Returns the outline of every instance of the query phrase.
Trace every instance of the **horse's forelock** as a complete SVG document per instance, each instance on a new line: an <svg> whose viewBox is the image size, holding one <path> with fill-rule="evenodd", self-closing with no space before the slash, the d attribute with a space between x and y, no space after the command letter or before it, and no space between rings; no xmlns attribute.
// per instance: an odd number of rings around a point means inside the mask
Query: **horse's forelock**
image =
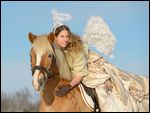
<svg viewBox="0 0 150 113"><path fill-rule="evenodd" d="M36 40L34 41L32 45L33 49L35 52L37 54L41 56L45 53L47 52L52 53L53 53L53 50L48 39L47 40L48 36L49 35L39 35L41 36L37 36Z"/></svg>

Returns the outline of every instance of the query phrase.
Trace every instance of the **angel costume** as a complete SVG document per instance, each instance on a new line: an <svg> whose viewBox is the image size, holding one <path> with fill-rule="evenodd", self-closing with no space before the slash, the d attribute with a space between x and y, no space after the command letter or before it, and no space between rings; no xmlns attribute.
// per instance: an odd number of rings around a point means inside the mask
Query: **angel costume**
<svg viewBox="0 0 150 113"><path fill-rule="evenodd" d="M89 87L94 88L95 88L98 98L99 106L102 112L148 112L149 110L149 78L147 77L132 74L124 71L120 69L106 61L103 57L96 53L89 50L87 45L85 44L84 45L84 50L81 52L79 52L75 55L70 56L69 54L68 56L66 51L65 55L71 72L71 76L79 74L83 76L82 83ZM114 36L110 31L106 23L99 17L91 17L87 25L86 33L83 37L83 41L87 43L88 43L88 45L92 45L96 46L98 50L99 50L103 53L110 56L112 55L111 53L115 44L116 40Z"/></svg>
<svg viewBox="0 0 150 113"><path fill-rule="evenodd" d="M99 104L101 111L106 112L125 111L130 112L134 111L135 112L139 111L143 112L145 111L149 111L149 79L150 78L137 75L139 76L124 71L111 64L104 59L104 58L97 54L93 52L89 51L88 56L88 72L89 70L88 76L84 77L82 82L87 86L90 87L95 88L97 93L98 97ZM98 49L102 52L107 55L108 55L112 54L110 53L113 49L114 44L116 40L114 36L109 29L106 23L99 17L91 17L87 25L86 32L84 38L89 44L94 43L94 46L97 46L97 50ZM111 88L107 87L106 86L107 81L108 83ZM92 36L94 38L89 38ZM95 38L95 43L94 41Z"/></svg>
<svg viewBox="0 0 150 113"><path fill-rule="evenodd" d="M119 69L106 61L104 58L97 54L91 51L88 52L88 60L86 57L85 53L87 53L87 48L85 45L85 52L81 52L77 54L76 55L75 57L71 57L67 55L66 55L69 66L71 71L71 75L77 75L79 72L83 77L82 83L89 87L97 89L96 90L96 92L98 96L99 105L102 112L120 112L126 111L128 112L145 111L149 111L149 79L145 77L141 76L137 76L130 73L125 72ZM111 89L105 87L105 84L109 79L112 87ZM86 66L88 62L88 71L86 67ZM87 71L88 73L88 75L87 76Z"/></svg>

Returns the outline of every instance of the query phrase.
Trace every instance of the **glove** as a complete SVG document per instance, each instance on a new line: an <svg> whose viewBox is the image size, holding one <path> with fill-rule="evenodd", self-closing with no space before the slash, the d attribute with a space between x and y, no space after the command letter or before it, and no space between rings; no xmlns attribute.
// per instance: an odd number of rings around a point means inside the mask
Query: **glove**
<svg viewBox="0 0 150 113"><path fill-rule="evenodd" d="M72 86L69 84L65 85L64 85L60 87L59 88L56 92L55 90L55 96L63 96L67 94L71 89Z"/></svg>

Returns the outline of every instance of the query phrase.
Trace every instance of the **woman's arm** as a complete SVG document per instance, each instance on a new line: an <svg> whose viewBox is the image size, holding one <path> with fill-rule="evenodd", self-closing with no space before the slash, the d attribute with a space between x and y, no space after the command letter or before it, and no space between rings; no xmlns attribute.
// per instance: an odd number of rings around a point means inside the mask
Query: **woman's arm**
<svg viewBox="0 0 150 113"><path fill-rule="evenodd" d="M84 76L88 75L87 65L87 61L85 53L81 51L82 52L77 52L79 53L75 55L74 61L72 67L73 69L71 71L73 79L72 79L70 83L61 87L60 90L59 90L55 93L57 97L58 96L63 96L68 93L71 89L81 82L81 81L83 77Z"/></svg>
<svg viewBox="0 0 150 113"><path fill-rule="evenodd" d="M71 86L73 87L77 85L79 82L80 84L80 80L81 81L83 76L77 75L76 75L72 81L70 83Z"/></svg>

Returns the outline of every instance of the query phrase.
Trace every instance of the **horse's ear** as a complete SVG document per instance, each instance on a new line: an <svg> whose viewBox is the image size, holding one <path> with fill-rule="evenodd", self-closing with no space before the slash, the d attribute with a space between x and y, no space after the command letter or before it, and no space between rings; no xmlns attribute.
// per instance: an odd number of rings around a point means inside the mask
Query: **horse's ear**
<svg viewBox="0 0 150 113"><path fill-rule="evenodd" d="M48 36L48 40L50 43L54 41L55 39L55 37L53 33L51 32Z"/></svg>
<svg viewBox="0 0 150 113"><path fill-rule="evenodd" d="M31 43L33 43L36 38L36 35L35 35L30 32L29 31L28 38Z"/></svg>

